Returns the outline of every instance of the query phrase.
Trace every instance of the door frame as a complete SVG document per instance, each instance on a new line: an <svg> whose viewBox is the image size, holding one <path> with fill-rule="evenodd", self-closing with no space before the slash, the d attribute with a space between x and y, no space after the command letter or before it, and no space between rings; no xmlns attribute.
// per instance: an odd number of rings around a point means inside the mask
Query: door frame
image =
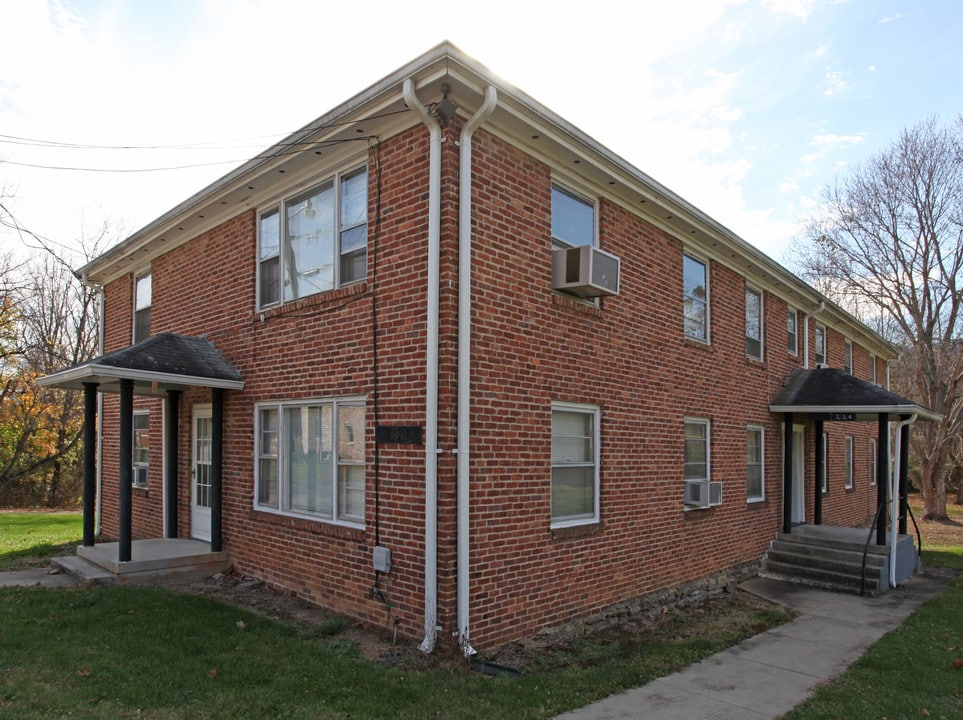
<svg viewBox="0 0 963 720"><path fill-rule="evenodd" d="M211 507L197 506L196 479L198 437L197 436L197 423L199 419L212 419L212 406L208 404L195 404L192 409L191 434L191 449L190 482L191 538L211 542ZM203 520L206 527L200 527L199 519Z"/></svg>

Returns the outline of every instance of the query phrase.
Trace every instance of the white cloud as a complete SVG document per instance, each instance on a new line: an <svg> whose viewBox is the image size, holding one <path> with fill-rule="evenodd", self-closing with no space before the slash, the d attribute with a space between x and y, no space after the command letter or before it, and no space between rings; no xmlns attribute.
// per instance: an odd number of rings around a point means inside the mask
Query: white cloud
<svg viewBox="0 0 963 720"><path fill-rule="evenodd" d="M837 146L846 147L853 144L857 144L862 142L866 139L864 134L846 135L832 134L817 134L813 139L811 144L817 146Z"/></svg>
<svg viewBox="0 0 963 720"><path fill-rule="evenodd" d="M826 86L823 91L823 95L830 96L837 95L846 89L847 85L842 71L827 70L824 77Z"/></svg>
<svg viewBox="0 0 963 720"><path fill-rule="evenodd" d="M896 22L901 19L902 15L898 12L892 16L888 16L880 19L880 24L887 24L891 23Z"/></svg>
<svg viewBox="0 0 963 720"><path fill-rule="evenodd" d="M795 180L791 179L787 179L780 183L777 187L780 192L787 194L791 194L797 192L799 189L799 184Z"/></svg>
<svg viewBox="0 0 963 720"><path fill-rule="evenodd" d="M811 14L816 3L816 0L765 0L763 4L769 9L775 13L784 14L803 19L807 19Z"/></svg>

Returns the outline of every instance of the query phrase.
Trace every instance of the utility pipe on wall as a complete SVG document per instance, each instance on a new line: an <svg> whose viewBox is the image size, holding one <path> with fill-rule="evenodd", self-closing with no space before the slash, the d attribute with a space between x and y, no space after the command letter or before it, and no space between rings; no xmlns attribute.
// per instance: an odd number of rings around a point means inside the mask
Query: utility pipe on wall
<svg viewBox="0 0 963 720"><path fill-rule="evenodd" d="M427 316L426 321L426 414L425 461L425 546L424 569L425 580L424 595L425 610L424 623L424 638L419 649L426 653L433 652L437 638L437 500L438 494L437 471L438 441L438 389L440 246L441 127L416 97L412 80L408 77L403 84L403 97L409 108L420 116L429 131L429 176Z"/></svg>
<svg viewBox="0 0 963 720"><path fill-rule="evenodd" d="M497 103L497 93L493 86L486 88L485 101L463 128L460 135L459 190L459 255L458 356L457 439L457 628L459 643L466 658L477 652L471 647L469 635L470 601L469 571L470 561L470 481L471 337L471 271L472 235L471 231L472 209L472 134L493 112Z"/></svg>
<svg viewBox="0 0 963 720"><path fill-rule="evenodd" d="M912 423L917 419L917 414L911 416L897 423L895 436L894 463L893 473L889 479L891 511L890 547L889 552L889 583L891 588L897 587L896 574L896 564L898 532L899 504L899 480L901 472L901 458L902 428Z"/></svg>

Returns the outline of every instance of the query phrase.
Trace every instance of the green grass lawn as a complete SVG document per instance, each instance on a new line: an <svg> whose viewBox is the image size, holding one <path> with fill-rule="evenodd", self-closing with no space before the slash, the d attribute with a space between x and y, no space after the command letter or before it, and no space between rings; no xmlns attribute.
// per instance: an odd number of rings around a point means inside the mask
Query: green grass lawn
<svg viewBox="0 0 963 720"><path fill-rule="evenodd" d="M66 554L73 554L74 547L82 541L82 515L78 512L46 513L20 512L0 512L0 570L6 570L45 565L51 557Z"/></svg>
<svg viewBox="0 0 963 720"><path fill-rule="evenodd" d="M9 588L0 590L0 717L22 720L53 717L170 719L309 718L464 718L547 718L681 668L786 619L784 612L756 608L727 623L711 612L700 622L668 622L643 640L586 643L570 646L568 654L547 653L543 664L520 677L487 677L455 658L420 670L390 668L362 659L355 645L334 634L300 629L211 599L152 588L98 587L86 589Z"/></svg>

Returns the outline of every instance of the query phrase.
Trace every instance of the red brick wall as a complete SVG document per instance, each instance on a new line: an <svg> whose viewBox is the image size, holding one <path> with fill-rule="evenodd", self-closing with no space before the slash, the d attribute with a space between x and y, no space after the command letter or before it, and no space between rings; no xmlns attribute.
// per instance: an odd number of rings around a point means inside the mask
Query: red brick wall
<svg viewBox="0 0 963 720"><path fill-rule="evenodd" d="M744 346L744 279L737 272L711 261L711 345L684 340L682 330L682 243L609 199L600 202L600 245L622 258L622 294L594 306L553 294L550 285L550 168L482 130L475 135L471 467L471 634L476 648L510 640L654 590L760 558L782 523L782 418L768 413L769 399L800 360L786 352L785 303L765 293L766 350L763 362L746 360ZM224 542L239 570L366 621L384 623L385 607L370 594L375 579L370 552L376 541L392 549L392 573L380 582L405 636L418 637L423 632L425 447L382 445L375 479L375 424L425 425L428 133L421 125L387 141L369 155L369 274L366 282L259 313L255 305L256 214L247 211L153 261L152 330L207 336L242 374L245 390L225 393ZM362 529L285 517L254 510L254 413L259 401L348 396L366 397L366 527ZM455 494L457 299L457 126L450 127L443 148L442 272L439 383L439 620L445 638L454 629L456 613ZM601 511L598 525L553 532L550 526L550 431L553 399L601 406ZM825 505L826 521L854 522L865 516L869 494L865 468L868 425L827 426L830 433L830 489ZM685 512L683 505L683 419L686 415L711 419L712 479L723 481L723 505L714 509ZM161 414L159 401L137 400L152 405L150 490L135 492L135 537L161 535ZM209 389L185 391L179 417L179 535L190 536L191 417L195 404L211 402ZM107 350L130 344L131 280L127 275L106 287ZM766 427L766 500L745 503L745 442L747 423ZM106 398L104 420L104 528L116 532L116 398ZM845 494L837 467L844 432L856 433L856 488ZM378 418L373 393L372 308L377 324ZM830 359L841 353L842 337L829 330ZM857 374L865 371L869 354L854 346ZM807 459L807 501L811 518L812 463ZM378 484L380 513L374 511Z"/></svg>

